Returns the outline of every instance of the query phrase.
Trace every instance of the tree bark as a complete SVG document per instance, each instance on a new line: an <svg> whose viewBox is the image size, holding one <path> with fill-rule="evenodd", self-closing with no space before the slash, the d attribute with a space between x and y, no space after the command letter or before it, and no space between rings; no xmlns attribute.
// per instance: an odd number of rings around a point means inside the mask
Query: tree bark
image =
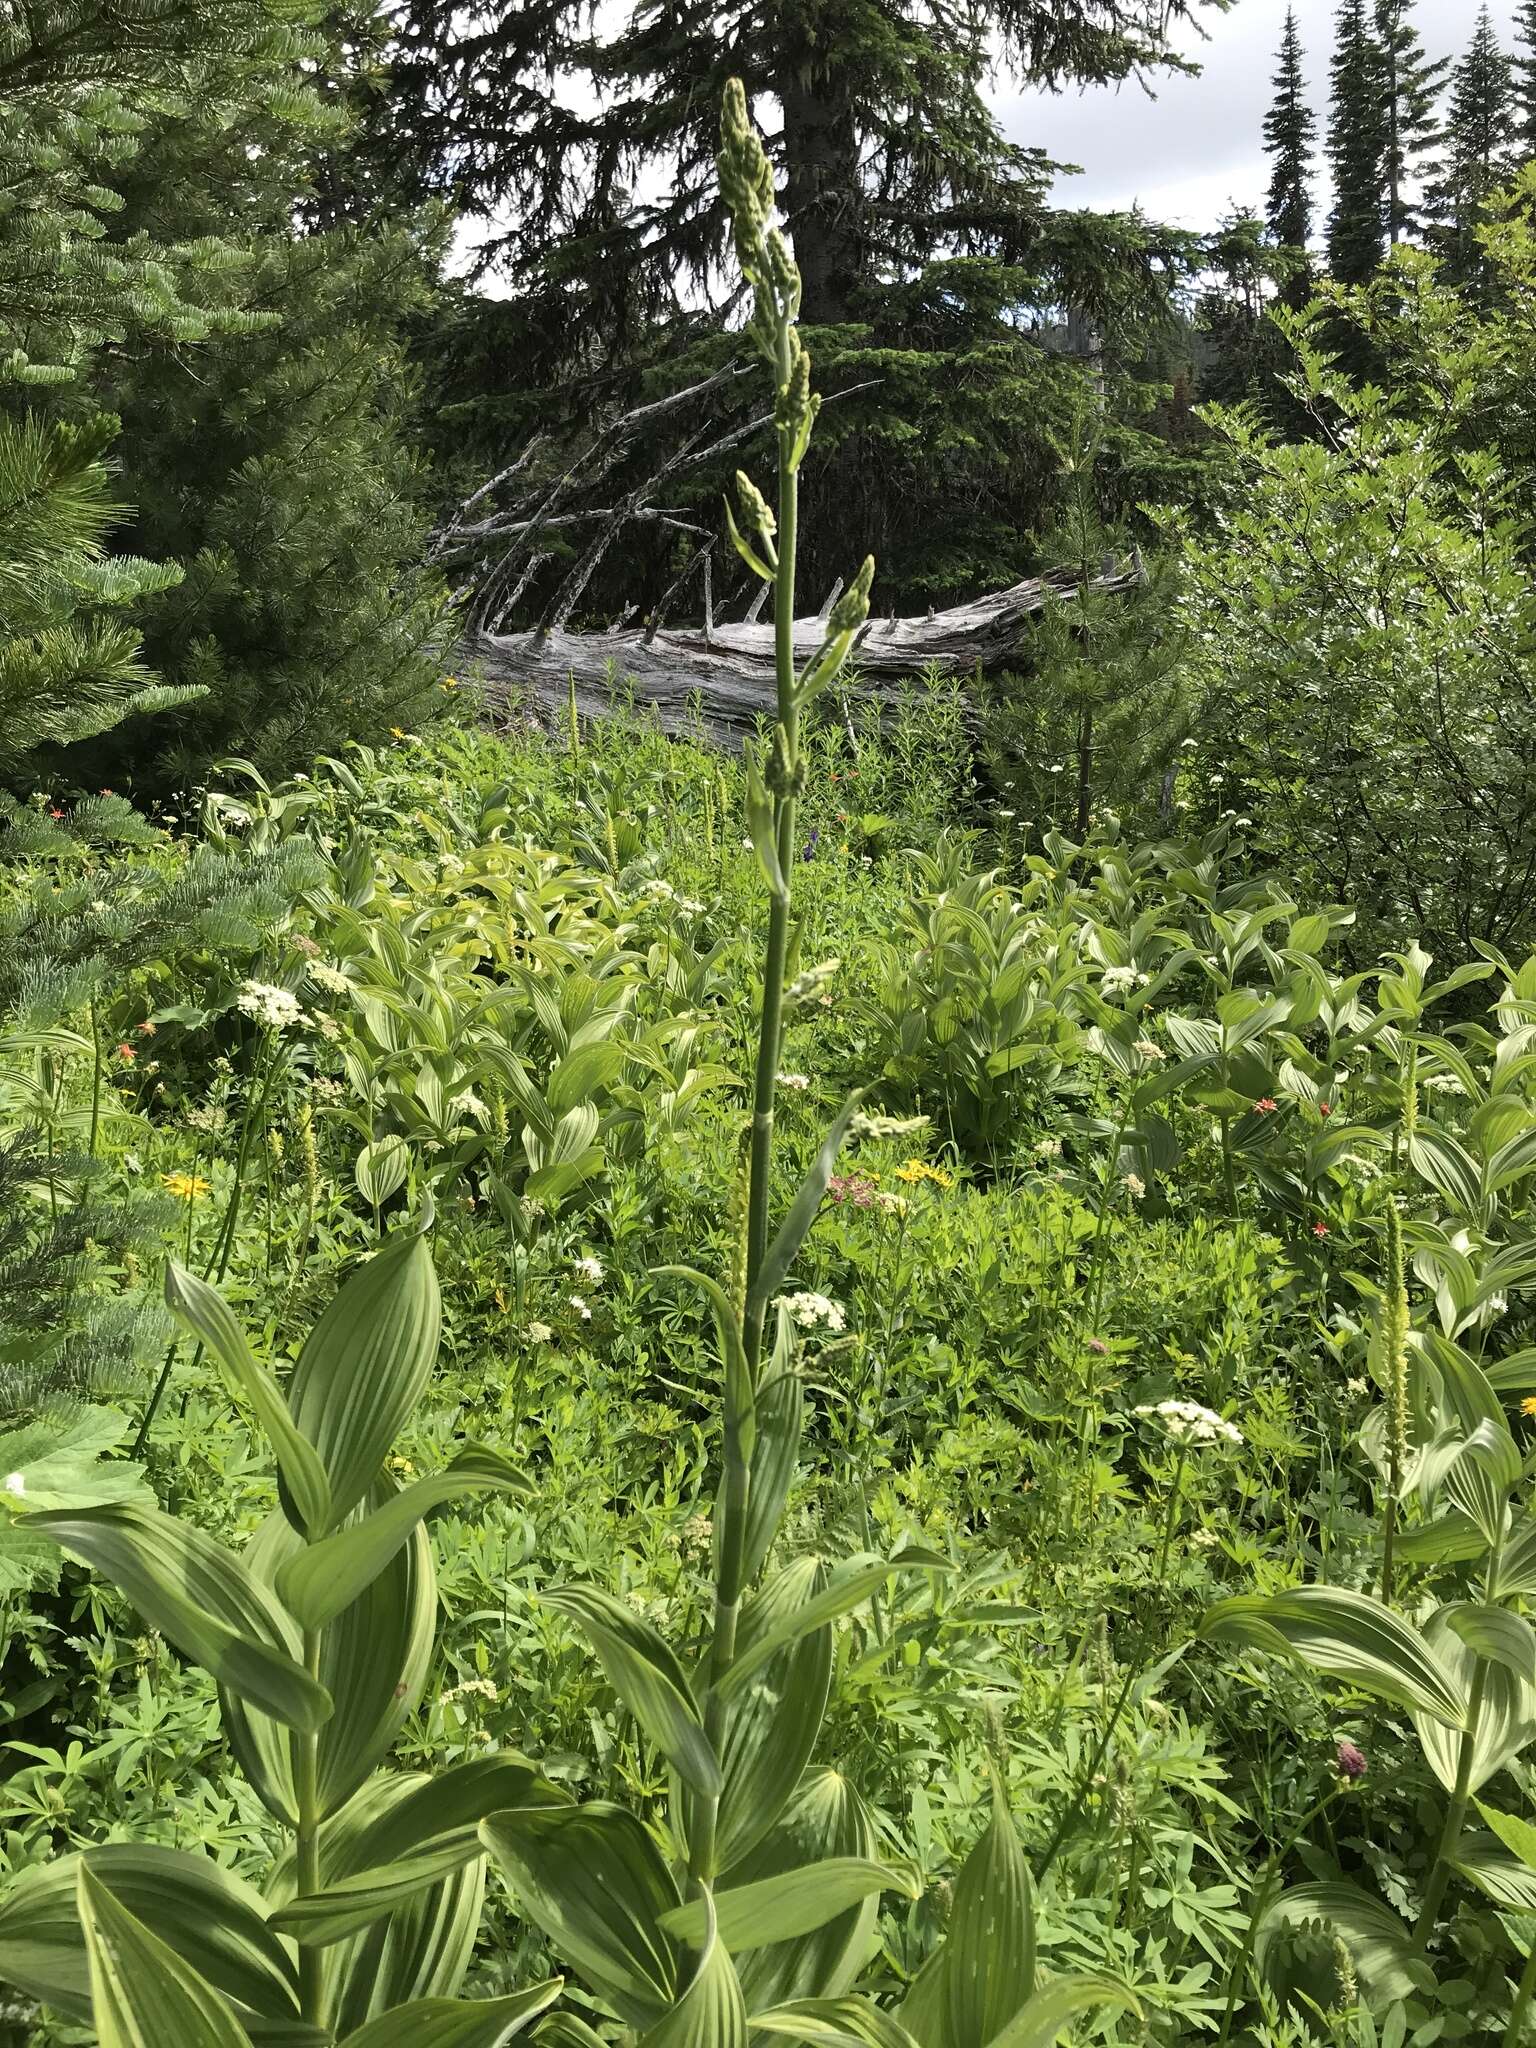
<svg viewBox="0 0 1536 2048"><path fill-rule="evenodd" d="M841 87L837 44L824 31L818 39L812 6L778 79L778 91L782 107L785 162L784 208L802 281L802 319L809 324L838 324L849 320L852 289L861 281L863 254L858 226L861 198L857 126L851 104Z"/></svg>
<svg viewBox="0 0 1536 2048"><path fill-rule="evenodd" d="M508 636L466 633L448 665L461 676L481 680L492 703L502 707L521 699L547 714L566 707L573 683L580 713L599 716L627 692L655 711L664 729L672 731L699 724L721 739L738 739L772 714L775 702L772 624L742 623L650 630L642 625L603 633L556 631ZM1046 605L1073 596L1078 584L1070 572L1030 580L946 611L868 622L850 660L845 687L852 694L894 703L902 684L925 673L967 678L1017 667L1027 658L1030 622ZM824 621L812 616L795 622L796 665L807 663L823 641ZM1142 580L1134 567L1094 579L1092 589L1105 592L1129 590Z"/></svg>

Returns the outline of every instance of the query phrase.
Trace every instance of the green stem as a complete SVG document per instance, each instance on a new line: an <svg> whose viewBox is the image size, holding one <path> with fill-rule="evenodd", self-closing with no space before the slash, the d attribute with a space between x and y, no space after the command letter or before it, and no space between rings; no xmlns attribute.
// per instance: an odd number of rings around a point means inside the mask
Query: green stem
<svg viewBox="0 0 1536 2048"><path fill-rule="evenodd" d="M1170 1488L1168 1502L1154 1576L1161 1589L1170 1550L1188 1452L1181 1444Z"/></svg>
<svg viewBox="0 0 1536 2048"><path fill-rule="evenodd" d="M1412 1939L1413 1951L1423 1952L1434 1930L1435 1917L1446 1888L1470 1801L1470 1780L1485 1691L1488 1668L1486 1660L1478 1658L1470 1690L1466 1728L1462 1736L1457 1773L1438 1849Z"/></svg>
<svg viewBox="0 0 1536 2048"><path fill-rule="evenodd" d="M1242 1983L1252 1954L1258 1930L1268 1906L1275 1881L1296 1844L1338 1794L1342 1787L1335 1783L1307 1813L1282 1845L1272 1852L1252 1893L1252 1907L1243 1943L1228 1980L1226 2003L1217 2048L1226 2048Z"/></svg>
<svg viewBox="0 0 1536 2048"><path fill-rule="evenodd" d="M1536 1990L1536 1922L1532 1922L1530 1932L1528 1954L1518 1984L1504 2040L1505 2048L1516 2048L1524 2020Z"/></svg>
<svg viewBox="0 0 1536 2048"><path fill-rule="evenodd" d="M318 1782L318 1733L296 1734L291 1738L293 1777L297 1822L295 1845L297 1896L302 1897L321 1890L320 1829ZM311 2025L321 2029L327 2025L324 1951L311 1944L300 1945L298 1966L301 2016ZM304 1631L304 1662L311 1676L319 1678L321 1636L318 1630Z"/></svg>
<svg viewBox="0 0 1536 2048"><path fill-rule="evenodd" d="M102 1054L96 1009L93 995L89 1005L89 1025L92 1042L92 1095L88 1151L93 1161L97 1155L100 1114L102 1067Z"/></svg>

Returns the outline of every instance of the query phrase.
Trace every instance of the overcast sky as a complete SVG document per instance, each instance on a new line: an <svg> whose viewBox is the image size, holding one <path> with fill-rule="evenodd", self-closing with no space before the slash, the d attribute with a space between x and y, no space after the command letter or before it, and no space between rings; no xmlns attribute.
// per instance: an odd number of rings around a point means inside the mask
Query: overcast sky
<svg viewBox="0 0 1536 2048"><path fill-rule="evenodd" d="M1061 206L1128 207L1136 201L1153 217L1193 228L1210 228L1229 206L1261 207L1268 176L1260 129L1269 101L1287 0L1239 0L1227 15L1206 16L1207 42L1187 33L1184 45L1203 67L1197 78L1164 77L1150 100L1137 84L1056 95L1020 92L1000 77L995 96L1006 133L1017 142L1044 148L1056 159L1081 165L1084 175L1057 180L1053 196ZM1328 63L1336 0L1294 0L1322 139L1325 129ZM1477 0L1418 0L1415 18L1430 54L1462 53L1476 24ZM1490 13L1507 48L1517 0L1490 0Z"/></svg>

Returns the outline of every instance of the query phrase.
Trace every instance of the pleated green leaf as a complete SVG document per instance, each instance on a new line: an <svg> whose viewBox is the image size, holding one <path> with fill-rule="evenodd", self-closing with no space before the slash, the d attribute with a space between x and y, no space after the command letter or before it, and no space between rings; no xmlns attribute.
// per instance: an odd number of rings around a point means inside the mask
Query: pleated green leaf
<svg viewBox="0 0 1536 2048"><path fill-rule="evenodd" d="M559 1954L589 1977L631 2025L651 2025L673 2006L678 1991L676 1947L660 1924L662 1915L681 1902L674 1881L653 1839L633 1813L614 1805L596 1802L566 1808L520 1809L491 1815L480 1824L481 1841L512 1886L517 1912L539 1928Z"/></svg>
<svg viewBox="0 0 1536 2048"><path fill-rule="evenodd" d="M1536 1873L1536 1825L1519 1817L1491 1807L1479 1801L1477 1807L1483 1821L1509 1852L1521 1861L1532 1871Z"/></svg>
<svg viewBox="0 0 1536 2048"><path fill-rule="evenodd" d="M895 2017L855 1996L839 1998L795 2000L752 2015L752 2028L820 2048L928 2048L928 2044L919 2044Z"/></svg>
<svg viewBox="0 0 1536 2048"><path fill-rule="evenodd" d="M1446 1621L1454 1633L1480 1657L1506 1666L1531 1685L1536 1686L1536 1633L1528 1620L1509 1609L1481 1602L1466 1602L1451 1604L1445 1611Z"/></svg>
<svg viewBox="0 0 1536 2048"><path fill-rule="evenodd" d="M419 1234L394 1238L342 1286L310 1333L292 1374L288 1403L299 1432L317 1448L327 1474L331 1495L330 1527L338 1526L374 1484L392 1444L422 1398L437 1356L440 1319L440 1292L427 1243Z"/></svg>
<svg viewBox="0 0 1536 2048"><path fill-rule="evenodd" d="M226 2001L181 1958L113 1897L82 1862L78 1875L77 1903L88 1957L93 2012L99 2048L250 2048L249 2038Z"/></svg>
<svg viewBox="0 0 1536 2048"><path fill-rule="evenodd" d="M482 1853L478 1835L466 1828L451 1835L429 1850L359 1873L293 1899L270 1915L272 1927L307 1947L326 1947L361 1930Z"/></svg>
<svg viewBox="0 0 1536 2048"><path fill-rule="evenodd" d="M943 1998L946 2048L986 2048L1028 2003L1034 1988L1036 1947L1033 1895L1028 1865L1001 1791L995 1785L991 1820L963 1864L957 1879L943 1947Z"/></svg>
<svg viewBox="0 0 1536 2048"><path fill-rule="evenodd" d="M751 1474L742 1569L744 1583L750 1583L765 1562L779 1526L798 1463L804 1411L803 1389L795 1364L789 1312L781 1305L778 1312L779 1329L770 1360L755 1399L756 1440L751 1455Z"/></svg>
<svg viewBox="0 0 1536 2048"><path fill-rule="evenodd" d="M1461 1838L1452 1867L1465 1879L1504 1909L1525 1914L1536 1913L1536 1871L1520 1857L1512 1854L1493 1835L1471 1832Z"/></svg>
<svg viewBox="0 0 1536 2048"><path fill-rule="evenodd" d="M911 1899L920 1896L921 1887L908 1869L857 1858L832 1858L786 1871L754 1883L716 1891L713 1898L718 1937L734 1955L812 1932L851 1906L887 1890L899 1890ZM704 1900L698 1899L667 1912L661 1923L671 1935L696 1944L706 1932L708 1916Z"/></svg>
<svg viewBox="0 0 1536 2048"><path fill-rule="evenodd" d="M894 1574L907 1568L948 1569L946 1562L925 1552L901 1554L890 1560L877 1560L861 1553L840 1562L828 1572L823 1583L796 1606L786 1608L770 1626L752 1633L749 1646L742 1650L716 1689L720 1698L736 1698L777 1653L807 1633L859 1607Z"/></svg>
<svg viewBox="0 0 1536 2048"><path fill-rule="evenodd" d="M251 1886L203 1856L150 1844L105 1844L81 1856L62 1857L17 1878L0 1901L0 1978L75 2021L90 2018L90 1991L85 1939L76 1901L80 1867L88 1859L95 1879L138 1919L152 1923L160 1935L193 1970L241 2010L270 2025L300 2027L296 1969L286 1947L267 1924L267 1904Z"/></svg>
<svg viewBox="0 0 1536 2048"><path fill-rule="evenodd" d="M703 1955L691 1982L671 2010L642 2035L640 2048L747 2048L748 2032L745 2003L730 1956L712 1925L706 1930Z"/></svg>
<svg viewBox="0 0 1536 2048"><path fill-rule="evenodd" d="M221 1686L291 1728L312 1734L330 1718L333 1704L327 1690L298 1662L298 1634L274 1598L240 1560L195 1526L155 1509L118 1504L94 1509L41 1513L28 1518L28 1528L41 1532L117 1586L144 1619L216 1678Z"/></svg>
<svg viewBox="0 0 1536 2048"><path fill-rule="evenodd" d="M301 1531L320 1532L327 1526L330 1510L330 1489L320 1455L296 1427L282 1392L271 1372L256 1360L235 1315L215 1289L171 1260L167 1268L164 1293L167 1306L220 1360L238 1392L248 1400L276 1458L287 1495L295 1510Z"/></svg>
<svg viewBox="0 0 1536 2048"><path fill-rule="evenodd" d="M1465 1691L1416 1628L1375 1599L1361 1593L1324 1587L1309 1587L1275 1595L1243 1596L1217 1603L1202 1617L1199 1636L1287 1655L1317 1670L1457 1729L1464 1724L1467 1703Z"/></svg>
<svg viewBox="0 0 1536 2048"><path fill-rule="evenodd" d="M413 1530L433 1509L464 1493L486 1489L527 1496L533 1490L525 1475L496 1452L472 1446L457 1455L445 1469L420 1479L368 1514L295 1553L277 1572L277 1593L303 1628L320 1630L361 1595L408 1540Z"/></svg>
<svg viewBox="0 0 1536 2048"><path fill-rule="evenodd" d="M775 1826L799 1786L818 1739L827 1701L834 1654L833 1629L825 1625L784 1646L757 1670L750 1682L727 1701L721 1751L723 1787L718 1808L716 1840L719 1874L729 1875ZM781 1616L799 1609L814 1591L822 1569L815 1558L798 1559L766 1586L749 1608L738 1646L749 1648L755 1631L773 1628Z"/></svg>
<svg viewBox="0 0 1536 2048"><path fill-rule="evenodd" d="M723 1362L726 1402L742 1457L752 1458L756 1433L756 1407L739 1318L723 1287L712 1277L684 1264L653 1268L655 1276L681 1278L704 1294L712 1308Z"/></svg>
<svg viewBox="0 0 1536 2048"><path fill-rule="evenodd" d="M323 1631L318 1675L337 1708L319 1735L318 1786L321 1814L335 1812L357 1789L388 1752L403 1723L421 1699L431 1661L437 1614L436 1582L426 1530L419 1525L373 1583ZM287 1736L280 1726L227 1691L220 1698L226 1731L244 1771L269 1809L291 1826L296 1818ZM271 1586L283 1564L302 1549L303 1542L282 1513L274 1513L260 1528L243 1555L250 1570L264 1585ZM381 1506L397 1491L393 1480L382 1474L369 1496L369 1507Z"/></svg>
<svg viewBox="0 0 1536 2048"><path fill-rule="evenodd" d="M721 1787L720 1765L707 1737L688 1679L674 1653L657 1631L609 1592L591 1584L560 1587L544 1596L547 1603L576 1622L591 1641L609 1682L650 1738L694 1789L711 1796Z"/></svg>
<svg viewBox="0 0 1536 2048"><path fill-rule="evenodd" d="M1033 1993L1024 2006L986 2048L1051 2048L1071 2021L1083 2013L1109 2004L1140 2016L1140 2004L1130 1991L1108 1978L1087 1976L1057 1980Z"/></svg>
<svg viewBox="0 0 1536 2048"><path fill-rule="evenodd" d="M768 1248L749 1294L749 1311L765 1310L784 1282L819 1211L844 1142L849 1125L868 1091L857 1089L850 1093L829 1129L778 1230Z"/></svg>
<svg viewBox="0 0 1536 2048"><path fill-rule="evenodd" d="M477 2001L444 1998L413 2001L371 2021L345 2039L340 2048L501 2048L526 2030L559 1997L564 1981L557 1978L509 1997Z"/></svg>
<svg viewBox="0 0 1536 2048"><path fill-rule="evenodd" d="M1504 1662L1488 1661L1483 1666L1483 1689L1468 1785L1474 1793L1515 1757L1536 1735L1536 1689ZM1479 1655L1457 1634L1453 1618L1458 1611L1455 1605L1439 1608L1424 1622L1424 1641L1454 1683L1465 1693L1471 1688ZM1462 1745L1461 1731L1446 1726L1441 1717L1419 1710L1411 1716L1427 1761L1448 1792L1456 1784Z"/></svg>
<svg viewBox="0 0 1536 2048"><path fill-rule="evenodd" d="M838 1996L850 1990L878 1943L879 1897L868 1891L809 1930L754 1946L737 1956L738 1975L751 2012L803 1998ZM829 1861L878 1862L881 1844L869 1809L849 1780L831 1768L808 1770L776 1826L733 1873L732 1890L755 1889L787 1874Z"/></svg>

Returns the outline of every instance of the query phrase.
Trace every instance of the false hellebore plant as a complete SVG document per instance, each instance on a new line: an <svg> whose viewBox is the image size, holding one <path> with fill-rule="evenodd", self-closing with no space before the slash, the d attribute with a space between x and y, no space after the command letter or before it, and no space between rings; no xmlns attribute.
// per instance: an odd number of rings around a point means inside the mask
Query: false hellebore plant
<svg viewBox="0 0 1536 2048"><path fill-rule="evenodd" d="M175 1518L137 1506L26 1502L28 1524L117 1583L149 1623L216 1675L232 1747L263 1801L292 1838L260 1892L195 1855L111 1844L24 1879L0 1908L0 1974L71 2017L94 2019L101 2047L494 2048L521 2034L550 2048L741 2048L776 2037L838 2048L1047 2048L1078 2011L1131 1998L1105 1979L1036 1980L1033 1902L1024 1851L1002 1799L958 1876L944 1938L893 2016L849 1991L872 1946L880 1893L918 1890L909 1868L879 1858L874 1821L851 1784L813 1761L832 1675L835 1624L899 1569L944 1567L931 1553L797 1560L764 1577L798 1457L803 1402L793 1317L776 1301L819 1205L859 1099L845 1105L776 1233L770 1217L775 1081L792 991L787 985L802 710L839 670L866 615L871 562L830 615L823 644L802 670L793 650L796 479L816 412L796 327L800 279L771 217L771 174L738 83L726 96L719 170L755 305L748 332L773 374L778 515L743 477L735 544L775 592L778 716L767 750L749 761L749 828L771 894L759 1044L738 1247L726 1282L675 1268L712 1306L721 1345L723 1407L712 1621L704 1642L678 1651L627 1605L596 1585L569 1585L545 1597L586 1633L615 1692L672 1771L665 1825L608 1802L575 1803L523 1757L498 1753L427 1776L388 1770L383 1760L429 1673L435 1592L423 1515L464 1489L526 1490L526 1480L492 1453L467 1449L439 1474L398 1490L386 1467L392 1441L424 1390L437 1348L437 1281L421 1234L399 1234L342 1289L302 1350L285 1392L254 1356L218 1293L173 1267L170 1304L225 1367L271 1443L281 1502L241 1558ZM516 1909L583 1980L588 2018L557 2007L563 1980L484 2002L457 1998L473 1945L487 1856L509 1883Z"/></svg>

